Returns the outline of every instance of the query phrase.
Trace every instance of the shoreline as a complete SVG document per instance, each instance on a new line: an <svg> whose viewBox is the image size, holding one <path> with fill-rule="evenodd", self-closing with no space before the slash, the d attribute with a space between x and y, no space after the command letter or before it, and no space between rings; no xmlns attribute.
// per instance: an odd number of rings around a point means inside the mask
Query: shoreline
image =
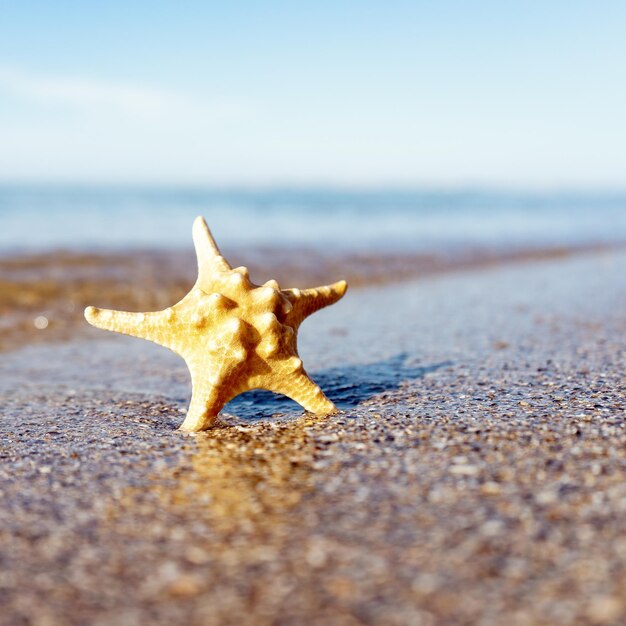
<svg viewBox="0 0 626 626"><path fill-rule="evenodd" d="M0 257L0 352L6 352L27 344L63 341L84 336L83 309L89 305L132 311L147 311L165 308L185 295L196 279L195 260L192 252L146 250L90 253L60 251ZM312 249L262 248L225 251L234 264L248 265L253 280L259 283L275 277L283 287L308 287L346 279L351 289L387 285L451 273L480 270L492 267L539 262L623 250L626 245L591 244L582 246L502 249L451 249L436 253L344 253L338 256ZM36 329L34 320L45 317L45 329Z"/></svg>

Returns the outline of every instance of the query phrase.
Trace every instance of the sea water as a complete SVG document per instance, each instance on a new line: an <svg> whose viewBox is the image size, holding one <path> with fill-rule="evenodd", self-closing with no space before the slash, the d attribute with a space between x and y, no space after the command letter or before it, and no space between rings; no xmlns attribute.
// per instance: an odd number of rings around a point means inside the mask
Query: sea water
<svg viewBox="0 0 626 626"><path fill-rule="evenodd" d="M545 192L462 190L431 190L239 189L166 188L64 186L0 186L0 254L66 249L75 250L103 250L137 248L189 248L191 223L198 214L205 217L219 243L228 246L277 246L371 252L382 251L412 252L454 247L491 248L565 246L626 242L626 192Z"/></svg>

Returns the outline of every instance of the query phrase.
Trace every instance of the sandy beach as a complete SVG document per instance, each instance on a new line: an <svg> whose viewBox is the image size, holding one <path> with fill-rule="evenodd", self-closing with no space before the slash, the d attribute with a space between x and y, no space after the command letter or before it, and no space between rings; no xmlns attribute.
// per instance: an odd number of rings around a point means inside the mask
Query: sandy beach
<svg viewBox="0 0 626 626"><path fill-rule="evenodd" d="M78 333L54 333L54 322L38 335L30 326L18 343L6 339L0 362L0 494L0 625L17 626L185 624L194 625L501 625L622 624L626 619L626 445L625 420L626 254L618 249L425 273L420 278L352 290L343 301L308 320L301 332L300 351L308 371L342 410L328 419L304 415L293 402L256 391L229 403L216 430L193 436L178 433L191 389L183 361L158 346L85 328ZM184 274L136 305L160 305L189 279ZM153 268L153 280L130 264L127 283L140 276L143 295L162 277ZM125 286L108 301L95 304L118 306L133 291ZM87 285L86 264L76 263L77 281Z"/></svg>

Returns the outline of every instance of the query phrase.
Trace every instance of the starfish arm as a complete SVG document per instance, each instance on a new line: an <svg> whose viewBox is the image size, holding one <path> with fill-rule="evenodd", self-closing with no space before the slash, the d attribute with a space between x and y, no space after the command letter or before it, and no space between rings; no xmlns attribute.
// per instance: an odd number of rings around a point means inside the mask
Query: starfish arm
<svg viewBox="0 0 626 626"><path fill-rule="evenodd" d="M205 430L211 427L217 418L220 411L226 403L219 389L206 380L203 380L198 377L192 377L193 384L191 401L185 419L180 427L180 430L190 432L197 432Z"/></svg>
<svg viewBox="0 0 626 626"><path fill-rule="evenodd" d="M267 386L272 391L287 396L302 406L305 410L318 415L327 415L336 411L336 407L333 402L328 399L319 386L312 381L304 371L299 371L283 376L279 381Z"/></svg>
<svg viewBox="0 0 626 626"><path fill-rule="evenodd" d="M190 373L192 385L192 395L190 405L185 419L180 429L185 431L196 432L208 429L212 426L224 405L233 398L248 389L244 379L239 376L241 367L245 361L245 355L230 355L217 362L208 353L196 353L185 358Z"/></svg>
<svg viewBox="0 0 626 626"><path fill-rule="evenodd" d="M193 225L192 234L198 262L198 283L212 282L215 271L228 271L232 269L221 253L203 217L197 217Z"/></svg>
<svg viewBox="0 0 626 626"><path fill-rule="evenodd" d="M143 313L128 312L97 308L89 305L85 310L85 317L88 322L95 327L149 340L164 346L170 347L167 323L171 314L171 310Z"/></svg>
<svg viewBox="0 0 626 626"><path fill-rule="evenodd" d="M301 290L297 289L287 289L282 292L290 301L293 308L286 316L285 323L297 330L300 325L308 316L317 311L338 301L345 293L347 289L347 282L343 280L330 285Z"/></svg>

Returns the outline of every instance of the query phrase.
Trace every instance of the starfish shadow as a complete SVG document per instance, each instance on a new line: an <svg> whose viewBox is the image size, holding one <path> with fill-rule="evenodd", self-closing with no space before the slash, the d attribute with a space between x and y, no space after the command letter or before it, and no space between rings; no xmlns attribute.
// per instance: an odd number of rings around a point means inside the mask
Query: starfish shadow
<svg viewBox="0 0 626 626"><path fill-rule="evenodd" d="M312 378L319 384L326 394L340 409L347 410L376 395L398 389L403 382L419 379L428 373L452 364L448 361L427 365L414 365L408 359L408 353L403 352L387 359L372 363L334 367L312 373ZM258 419L269 418L278 413L302 412L302 408L295 402L284 396L261 390L253 390L236 397L227 404L224 411L243 419Z"/></svg>

